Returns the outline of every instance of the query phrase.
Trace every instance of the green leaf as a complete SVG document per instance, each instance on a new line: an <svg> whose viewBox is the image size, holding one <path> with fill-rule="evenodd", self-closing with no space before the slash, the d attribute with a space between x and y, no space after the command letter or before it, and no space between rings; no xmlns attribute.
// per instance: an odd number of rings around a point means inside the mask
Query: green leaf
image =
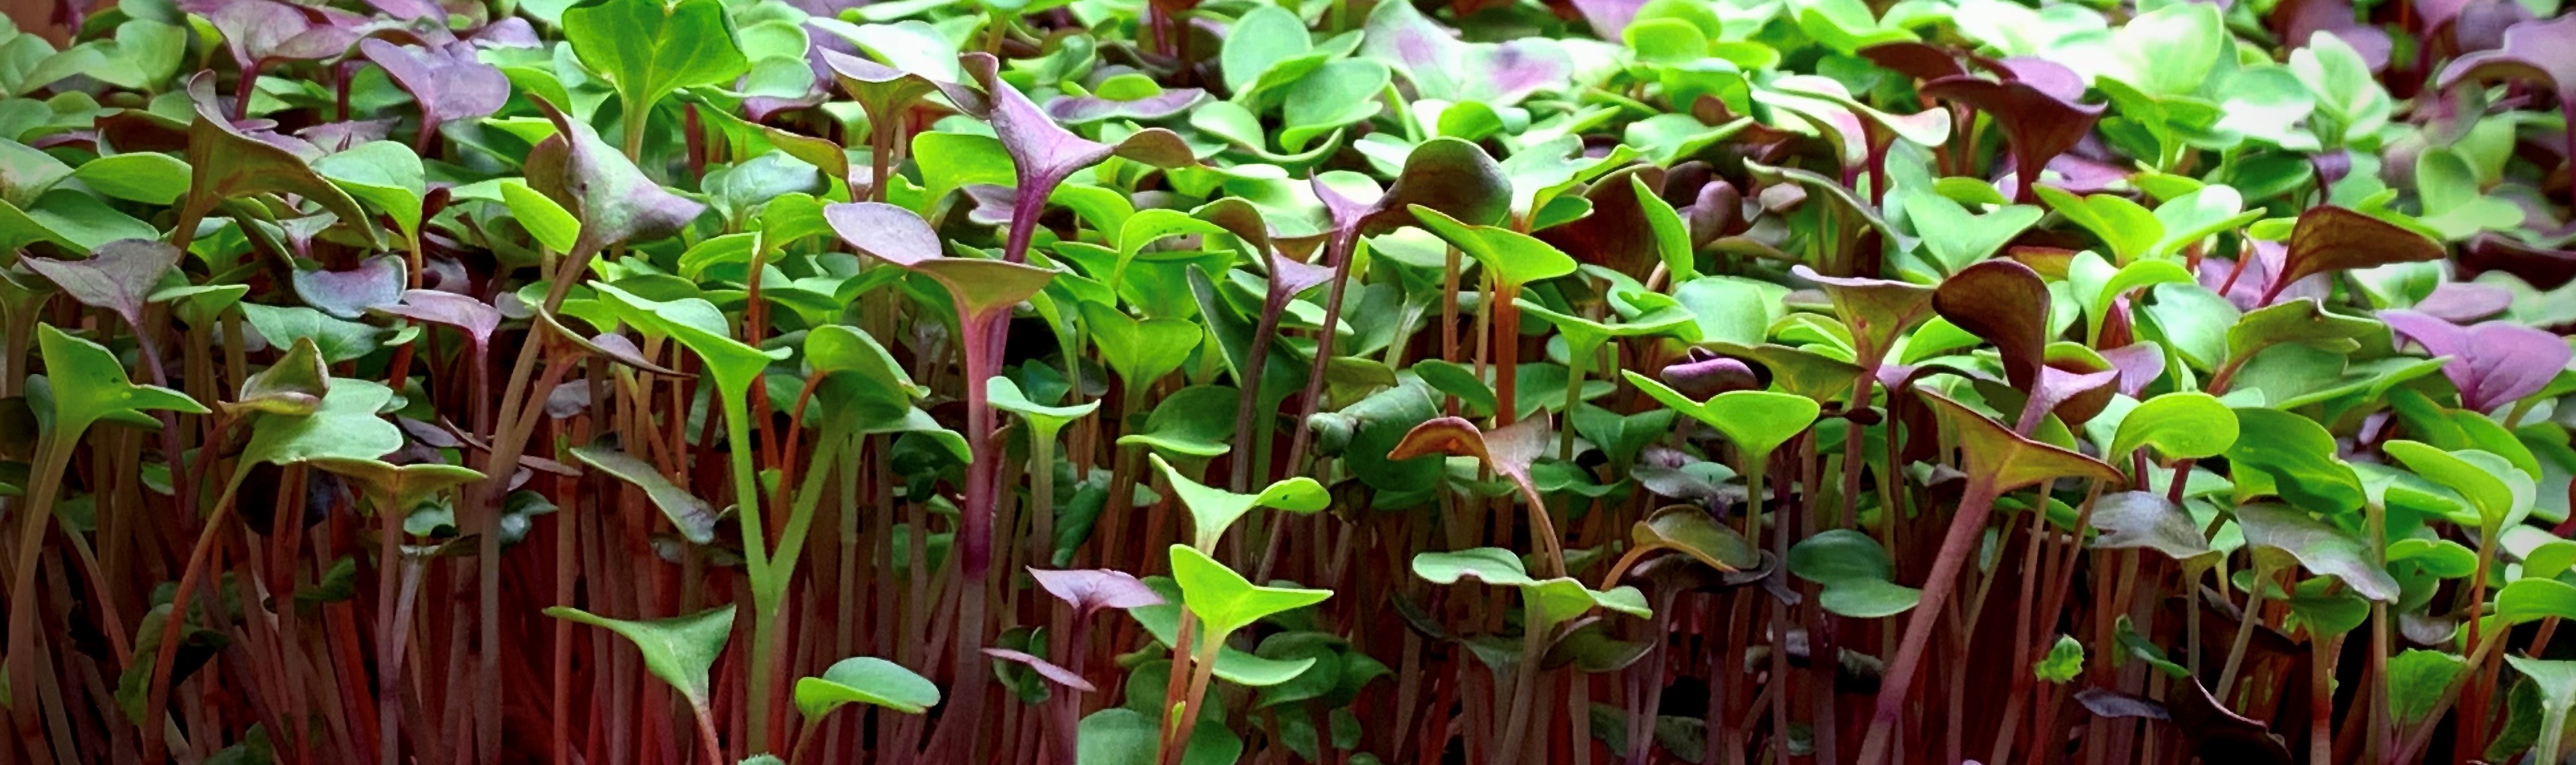
<svg viewBox="0 0 2576 765"><path fill-rule="evenodd" d="M2392 440L2383 446L2384 451L2418 474L2455 491L2468 500L2477 513L2474 517L2453 519L2461 522L2472 521L2486 533L2496 533L2506 526L2519 524L2529 513L2536 500L2536 486L2530 477L2496 454L2473 449L2447 452L2424 443L2407 440Z"/></svg>
<svg viewBox="0 0 2576 765"><path fill-rule="evenodd" d="M423 197L427 194L421 158L409 147L393 141L374 141L313 161L314 170L361 202L384 213L395 222L398 232L409 238L419 233L423 215Z"/></svg>
<svg viewBox="0 0 2576 765"><path fill-rule="evenodd" d="M2118 462L2142 445L2151 445L2168 458L2205 458L2221 454L2234 445L2238 437L2238 416L2215 397L2199 392L2174 392L2154 397L2132 409L2121 422L2111 448L2103 454L2108 461Z"/></svg>
<svg viewBox="0 0 2576 765"><path fill-rule="evenodd" d="M2337 441L2323 426L2297 414L2262 408L2237 408L2241 434L2227 452L2231 466L2262 471L2273 479L2275 493L2296 506L2316 512L2349 513L2361 507L2367 496L2354 470L2337 456Z"/></svg>
<svg viewBox="0 0 2576 765"><path fill-rule="evenodd" d="M420 463L396 465L376 460L362 460L339 457L319 457L307 461L313 466L351 479L359 483L376 502L376 512L407 512L432 495L447 489L484 480L484 473L462 466L432 463Z"/></svg>
<svg viewBox="0 0 2576 765"><path fill-rule="evenodd" d="M191 184L191 167L184 161L165 154L137 152L101 157L84 163L72 172L70 177L109 197L165 207L175 203Z"/></svg>
<svg viewBox="0 0 2576 765"><path fill-rule="evenodd" d="M1630 539L1639 546L1671 550L1683 553L1710 567L1729 572L1751 570L1760 567L1760 556L1740 533L1720 523L1706 512L1688 504L1663 507L1632 526Z"/></svg>
<svg viewBox="0 0 2576 765"><path fill-rule="evenodd" d="M792 353L787 349L761 350L733 338L730 323L724 313L706 300L692 297L663 302L638 296L610 284L595 281L590 283L622 321L653 334L671 337L698 355L719 388L727 397L738 399L745 396L758 375L774 361L788 358Z"/></svg>
<svg viewBox="0 0 2576 765"><path fill-rule="evenodd" d="M685 87L727 84L750 68L721 0L585 0L562 12L563 37L583 65L609 82L630 114L648 112L664 98ZM629 118L629 126L642 125L641 119Z"/></svg>
<svg viewBox="0 0 2576 765"><path fill-rule="evenodd" d="M2285 558L2316 574L2337 577L2360 596L2384 603L2394 603L2399 596L2399 584L2387 572L2374 565L2362 541L2299 510L2275 504L2256 504L2237 508L2236 520L2258 565L2268 569L2280 566Z"/></svg>
<svg viewBox="0 0 2576 765"><path fill-rule="evenodd" d="M245 379L234 402L218 402L218 407L230 414L238 416L246 412L262 412L297 416L310 415L318 409L329 387L329 371L316 344L310 338L297 338L294 343L276 362Z"/></svg>
<svg viewBox="0 0 2576 765"><path fill-rule="evenodd" d="M921 714L942 700L938 688L917 673L886 660L870 657L854 657L837 661L820 676L800 678L794 687L794 701L800 713L809 720L816 720L849 703L866 703L910 714Z"/></svg>
<svg viewBox="0 0 2576 765"><path fill-rule="evenodd" d="M2096 549L2153 549L2188 567L2206 567L2217 563L2219 554L2202 535L2201 528L2191 514L2161 494L2145 491L2129 491L2107 494L2096 501L2091 522L2102 533L2090 543Z"/></svg>
<svg viewBox="0 0 2576 765"><path fill-rule="evenodd" d="M1065 407L1039 405L1028 399L1018 384L1009 377L998 375L987 380L987 401L995 408L1017 414L1029 422L1033 430L1042 436L1051 436L1067 424L1093 414L1101 403L1095 399L1077 406Z"/></svg>
<svg viewBox="0 0 2576 765"><path fill-rule="evenodd" d="M1321 590L1257 586L1197 549L1186 545L1171 545L1170 550L1173 578L1181 590L1184 605L1207 628L1200 639L1220 643L1233 632L1266 617L1319 603L1331 597L1333 592Z"/></svg>
<svg viewBox="0 0 2576 765"><path fill-rule="evenodd" d="M1084 717L1078 727L1074 765L1158 765L1163 726L1157 718L1131 708L1120 707L1100 710ZM1181 765L1231 765L1241 758L1243 744L1224 725L1202 724L1194 727L1191 740L1180 758Z"/></svg>
<svg viewBox="0 0 2576 765"><path fill-rule="evenodd" d="M1959 203L1939 194L1918 193L1904 195L1902 205L1916 232L1922 235L1922 243L1944 275L1956 272L1991 256L2005 244L2042 218L2045 212L2039 207L2027 205L2005 205L1984 214L1973 214Z"/></svg>
<svg viewBox="0 0 2576 765"><path fill-rule="evenodd" d="M2035 677L2045 682L2063 684L2071 681L2082 673L2086 657L2082 643L2069 636L2061 635L2045 656L2034 664L2033 670Z"/></svg>
<svg viewBox="0 0 2576 765"><path fill-rule="evenodd" d="M1561 623L1596 607L1643 618L1650 618L1652 614L1641 593L1631 586L1621 586L1605 592L1590 589L1574 579L1564 577L1540 580L1529 576L1523 563L1515 553L1499 548L1483 547L1451 552L1428 552L1417 554L1411 564L1416 577L1441 585L1453 585L1463 578L1472 578L1493 585L1518 587L1522 592L1525 603L1535 608L1548 624Z"/></svg>
<svg viewBox="0 0 2576 765"><path fill-rule="evenodd" d="M1084 326L1100 349L1102 359L1117 373L1124 384L1134 387L1149 386L1182 366L1197 349L1206 332L1197 324L1184 319L1170 318L1136 319L1113 307L1086 302L1080 305Z"/></svg>
<svg viewBox="0 0 2576 765"><path fill-rule="evenodd" d="M501 192L512 217L542 245L556 253L569 253L580 239L581 222L554 200L533 190L524 181L506 180L501 185Z"/></svg>
<svg viewBox="0 0 2576 765"><path fill-rule="evenodd" d="M102 345L67 334L46 323L37 325L39 352L44 362L51 403L50 408L38 408L47 437L66 449L99 419L151 420L140 413L154 409L205 415L209 410L183 393L158 386L132 384L115 356Z"/></svg>
<svg viewBox="0 0 2576 765"><path fill-rule="evenodd" d="M1822 408L1814 401L1801 396L1765 391L1732 391L1720 394L1705 402L1696 402L1660 382L1631 370L1622 370L1625 378L1659 402L1716 428L1747 454L1750 460L1759 461L1812 425Z"/></svg>
<svg viewBox="0 0 2576 765"><path fill-rule="evenodd" d="M2082 197L2048 186L2036 186L2033 190L2051 207L2069 220L2088 230L2110 247L2117 263L2127 264L2151 252L2164 235L2163 225L2152 212L2137 203L2116 195L2100 194Z"/></svg>
<svg viewBox="0 0 2576 765"><path fill-rule="evenodd" d="M717 519L711 504L675 484L656 470L650 464L619 449L595 445L572 448L569 453L583 464L606 473L645 492L646 496L673 524L683 537L694 544L705 545L714 542Z"/></svg>
<svg viewBox="0 0 2576 765"><path fill-rule="evenodd" d="M1193 543L1200 550L1213 550L1224 533L1240 518L1255 508L1269 508L1304 514L1310 514L1324 509L1331 499L1319 483L1310 478L1299 476L1276 482L1257 494L1239 494L1203 485L1183 474L1157 454L1149 457L1153 465L1165 478L1191 516L1194 528Z"/></svg>
<svg viewBox="0 0 2576 765"><path fill-rule="evenodd" d="M649 621L628 621L597 616L569 606L554 606L543 610L547 616L608 629L628 639L639 649L647 669L675 689L693 705L703 709L709 701L711 667L722 652L732 630L736 606L729 604L697 614Z"/></svg>
<svg viewBox="0 0 2576 765"><path fill-rule="evenodd" d="M373 460L404 446L402 432L379 414L395 395L389 387L371 380L339 378L331 380L318 408L308 415L263 414L254 423L250 440L241 453L244 475L250 462L265 462L281 465L326 458Z"/></svg>
<svg viewBox="0 0 2576 765"><path fill-rule="evenodd" d="M1866 534L1848 529L1833 529L1802 540L1790 549L1787 562L1790 573L1823 586L1818 603L1829 612L1852 618L1875 619L1906 612L1919 602L1922 591L1893 583L1894 565L1883 548Z"/></svg>
<svg viewBox="0 0 2576 765"><path fill-rule="evenodd" d="M2389 659L2386 667L2391 717L2400 724L2414 724L2429 716L2440 702L2444 691L2465 668L2465 660L2458 655L2434 650L2408 649Z"/></svg>
<svg viewBox="0 0 2576 765"><path fill-rule="evenodd" d="M1118 437L1120 446L1140 445L1185 456L1210 457L1225 454L1231 447L1235 423L1233 415L1239 402L1239 393L1235 388L1217 385L1200 385L1184 388L1163 399L1148 417L1142 430Z"/></svg>
<svg viewBox="0 0 2576 765"><path fill-rule="evenodd" d="M1576 270L1576 261L1554 247L1533 237L1500 227L1465 224L1437 210L1418 204L1408 208L1425 228L1476 260L1489 278L1494 279L1507 293L1529 283L1568 275Z"/></svg>
<svg viewBox="0 0 2576 765"><path fill-rule="evenodd" d="M2535 762L2557 761L2563 757L2563 741L2571 711L2576 711L2576 661L2546 660L2509 654L2504 658L2536 686L2542 701L2541 728L2533 748Z"/></svg>

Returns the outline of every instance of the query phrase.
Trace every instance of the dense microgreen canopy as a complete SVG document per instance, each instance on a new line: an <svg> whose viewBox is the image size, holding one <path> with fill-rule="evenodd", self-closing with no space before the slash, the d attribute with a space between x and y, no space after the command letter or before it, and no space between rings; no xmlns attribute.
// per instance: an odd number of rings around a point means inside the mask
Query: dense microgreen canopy
<svg viewBox="0 0 2576 765"><path fill-rule="evenodd" d="M2559 623L2576 618L2575 345L2576 22L2545 0L2200 3L2037 0L1499 0L1264 3L1255 0L66 0L0 25L0 520L7 762L1101 763L2230 762L2546 762L2564 755L2576 688Z"/></svg>

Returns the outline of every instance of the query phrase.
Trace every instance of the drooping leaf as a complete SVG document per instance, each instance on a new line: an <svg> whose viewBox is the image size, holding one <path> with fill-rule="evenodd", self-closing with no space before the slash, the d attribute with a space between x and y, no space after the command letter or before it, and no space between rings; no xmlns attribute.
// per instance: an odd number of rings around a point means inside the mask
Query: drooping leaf
<svg viewBox="0 0 2576 765"><path fill-rule="evenodd" d="M2399 594L2398 581L2372 563L2362 540L2290 507L2274 504L2255 504L2237 508L2236 520L2244 532L2247 547L2254 551L2258 563L2273 555L2283 556L2315 574L2335 576L2362 597L2381 602L2395 602Z"/></svg>
<svg viewBox="0 0 2576 765"><path fill-rule="evenodd" d="M710 690L709 672L732 632L736 606L729 604L692 615L647 621L629 621L603 617L569 606L552 606L543 611L548 616L607 629L619 634L637 647L648 670L668 684L692 704L703 708L708 703Z"/></svg>
<svg viewBox="0 0 2576 765"><path fill-rule="evenodd" d="M2147 491L2126 491L2107 494L2097 499L2093 510L2092 523L2103 533L2091 543L2098 549L2152 549L2185 566L2207 566L2215 564L2217 555L2190 514L2161 494Z"/></svg>
<svg viewBox="0 0 2576 765"><path fill-rule="evenodd" d="M1072 606L1078 612L1086 612L1103 608L1130 609L1162 604L1164 600L1132 575L1109 569L1049 570L1032 568L1027 571L1034 581L1050 594Z"/></svg>
<svg viewBox="0 0 2576 765"><path fill-rule="evenodd" d="M572 448L569 453L583 464L606 473L641 490L687 540L695 544L705 545L714 542L717 519L713 505L674 483L645 461L616 448L593 445Z"/></svg>

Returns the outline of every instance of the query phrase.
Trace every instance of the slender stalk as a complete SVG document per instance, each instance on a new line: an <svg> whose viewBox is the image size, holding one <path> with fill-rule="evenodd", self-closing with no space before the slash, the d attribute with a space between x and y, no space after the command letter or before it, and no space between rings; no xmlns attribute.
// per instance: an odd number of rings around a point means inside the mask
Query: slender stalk
<svg viewBox="0 0 2576 765"><path fill-rule="evenodd" d="M1885 761L1894 740L1894 727L1904 713L1910 691L1933 630L1957 583L1957 578L1973 553L1998 494L1992 476L1971 476L1956 513L1910 617L1890 671L1885 675L1868 732L1857 760L1858 765L1875 765Z"/></svg>

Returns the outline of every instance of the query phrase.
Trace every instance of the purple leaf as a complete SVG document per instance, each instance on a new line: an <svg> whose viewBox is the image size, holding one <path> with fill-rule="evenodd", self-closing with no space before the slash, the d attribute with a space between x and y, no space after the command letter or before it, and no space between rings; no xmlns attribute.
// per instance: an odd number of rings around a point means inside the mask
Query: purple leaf
<svg viewBox="0 0 2576 765"><path fill-rule="evenodd" d="M1622 42L1625 28L1633 21L1634 17L1645 4L1642 0L1572 0L1573 5L1589 24L1594 32L1600 39L1613 42Z"/></svg>
<svg viewBox="0 0 2576 765"><path fill-rule="evenodd" d="M192 169L189 192L175 224L182 248L202 217L225 201L243 199L260 194L293 195L318 205L345 224L361 227L369 238L374 236L373 228L364 225L371 217L344 191L314 171L303 156L278 144L303 142L275 134L247 135L219 112L212 71L204 71L191 78L186 88L197 115L188 130L187 160Z"/></svg>
<svg viewBox="0 0 2576 765"><path fill-rule="evenodd" d="M998 59L985 53L971 53L961 57L961 65L986 91L981 95L960 86L941 84L941 88L958 107L989 122L1013 160L1020 195L1004 250L1005 261L1023 264L1042 206L1057 185L1073 173L1116 155L1162 168L1195 164L1195 156L1180 136L1163 128L1149 128L1132 133L1115 146L1086 139L1059 125L1026 96L1000 77Z"/></svg>
<svg viewBox="0 0 2576 765"><path fill-rule="evenodd" d="M2280 275L2287 248L2284 243L2255 240L2250 258L2239 271L2238 261L2215 257L2204 258L2197 276L2199 283L2215 292L2225 288L2222 295L2241 311L2263 307L2263 298ZM2315 299L2323 302L2330 294L2330 276L2314 275L2281 289L2275 297L2279 300Z"/></svg>
<svg viewBox="0 0 2576 765"><path fill-rule="evenodd" d="M559 131L530 152L524 165L531 187L555 199L583 222L574 250L583 257L628 240L653 239L676 234L706 210L705 205L673 194L648 178L631 161L603 141L588 123L568 117L558 107L541 99L534 99Z"/></svg>
<svg viewBox="0 0 2576 765"><path fill-rule="evenodd" d="M1897 338L1930 318L1934 290L1920 285L1884 279L1827 277L1803 265L1792 268L1795 274L1819 285L1834 305L1836 313L1852 332L1857 360L1865 366L1882 361Z"/></svg>
<svg viewBox="0 0 2576 765"><path fill-rule="evenodd" d="M2021 391L2037 390L2045 357L2050 296L2040 276L2029 267L2012 260L1985 260L1962 270L1939 284L1933 299L1934 309L1951 323L1997 346L2010 384Z"/></svg>
<svg viewBox="0 0 2576 765"><path fill-rule="evenodd" d="M2297 221L2281 264L2281 272L2267 289L2261 304L2269 305L2287 285L2313 275L2399 263L2441 260L2445 254L2443 246L2417 233L2362 213L2331 205L2321 205L2303 212Z"/></svg>
<svg viewBox="0 0 2576 765"><path fill-rule="evenodd" d="M413 289L404 293L401 302L373 307L375 311L420 321L454 327L465 333L478 351L486 347L501 318L500 313L491 306L468 296L435 290Z"/></svg>
<svg viewBox="0 0 2576 765"><path fill-rule="evenodd" d="M2484 82L2503 79L2533 81L2545 85L2557 95L2563 109L2576 108L2576 16L2565 16L2549 20L2525 22L2505 30L2501 49L2476 52L2452 61L2441 73L2438 84L2446 89L2464 81Z"/></svg>
<svg viewBox="0 0 2576 765"><path fill-rule="evenodd" d="M394 303L401 300L407 277L404 260L400 256L386 255L361 261L356 268L345 270L297 269L292 276L292 289L307 304L335 318L353 320L362 317L370 308Z"/></svg>
<svg viewBox="0 0 2576 765"><path fill-rule="evenodd" d="M1360 57L1383 61L1411 83L1418 97L1454 101L1478 101L1497 108L1515 105L1537 91L1564 87L1575 71L1574 59L1553 39L1526 37L1503 43L1473 43L1459 40L1452 31L1425 16L1410 3L1379 3L1366 20Z"/></svg>
<svg viewBox="0 0 2576 765"><path fill-rule="evenodd" d="M434 133L438 124L458 120L488 117L505 104L512 87L500 70L477 60L474 46L459 41L433 47L398 46L380 39L368 39L359 43L360 52L379 66L418 103L424 123L420 131L424 137Z"/></svg>
<svg viewBox="0 0 2576 765"><path fill-rule="evenodd" d="M1093 96L1059 98L1047 104L1044 111L1056 119L1069 124L1085 124L1109 119L1152 120L1173 116L1201 103L1206 97L1205 91L1195 88L1178 88L1140 99L1124 101Z"/></svg>
<svg viewBox="0 0 2576 765"><path fill-rule="evenodd" d="M2119 390L2130 397L2139 397L2146 386L2163 375L2166 367L2166 357L2162 347L2151 343L2138 343L2102 351L2101 355L2119 371Z"/></svg>
<svg viewBox="0 0 2576 765"><path fill-rule="evenodd" d="M1132 575L1120 571L1105 569L1050 570L1031 568L1027 571L1041 588L1072 606L1079 612L1088 612L1102 608L1129 609L1164 604L1164 600Z"/></svg>
<svg viewBox="0 0 2576 765"><path fill-rule="evenodd" d="M827 206L824 211L825 220L841 238L865 254L905 267L915 266L944 256L937 234L920 217L909 210L894 205L871 202L857 202Z"/></svg>
<svg viewBox="0 0 2576 765"><path fill-rule="evenodd" d="M481 48L534 48L543 46L544 42L526 19L513 17L493 22L478 29L468 36L468 41Z"/></svg>
<svg viewBox="0 0 2576 765"><path fill-rule="evenodd" d="M2390 62L2393 45L2387 33L2374 26L2356 21L2354 5L2347 0L2288 0L2277 5L2271 13L2270 24L2291 47L2307 47L2317 33L2330 33L2353 48L2373 73L2385 69Z"/></svg>
<svg viewBox="0 0 2576 765"><path fill-rule="evenodd" d="M114 312L134 327L142 327L142 316L148 298L163 277L178 264L182 254L177 248L162 242L137 239L126 239L103 243L84 260L60 260L31 256L21 257L22 262L83 304Z"/></svg>
<svg viewBox="0 0 2576 765"><path fill-rule="evenodd" d="M2493 285L2467 282L2446 282L2439 285L2426 297L2415 305L2414 309L2454 323L2466 323L2498 314L2509 308L2513 297L2510 291Z"/></svg>
<svg viewBox="0 0 2576 765"><path fill-rule="evenodd" d="M2061 66L2022 58L2004 62L2016 79L1997 81L1966 75L1941 78L1924 84L1919 90L1923 95L1963 103L1992 116L2007 136L2018 177L2017 195L2026 203L2036 199L2032 188L2041 170L2052 159L2074 147L2090 132L2095 122L2106 111L2104 106L2083 104L2073 100L2083 92L2082 80Z"/></svg>
<svg viewBox="0 0 2576 765"><path fill-rule="evenodd" d="M1707 400L1723 393L1741 390L1758 390L1764 387L1757 372L1744 361L1714 354L1694 347L1684 361L1667 366L1658 374L1662 381L1681 394L1696 400Z"/></svg>
<svg viewBox="0 0 2576 765"><path fill-rule="evenodd" d="M1085 693L1096 692L1095 686L1077 674L1044 659L1019 651L1002 648L987 647L981 650L986 656L1027 666L1041 676L1059 685Z"/></svg>
<svg viewBox="0 0 2576 765"><path fill-rule="evenodd" d="M1951 51L1931 44L1912 41L1901 41L1870 46L1859 50L1860 55L1881 67L1901 73L1919 81L1929 81L1956 76L1964 76L1968 73Z"/></svg>
<svg viewBox="0 0 2576 765"><path fill-rule="evenodd" d="M2545 388L2560 372L2565 371L2571 358L2571 349L2562 338L2544 331L2506 321L2489 321L2465 328L2433 316L2410 310L2390 310L2378 314L2395 332L2423 347L2430 356L2449 356L2442 371L2460 392L2462 407L2483 414L2516 402Z"/></svg>
<svg viewBox="0 0 2576 765"><path fill-rule="evenodd" d="M399 119L388 117L376 119L334 122L315 125L298 130L294 134L325 154L342 152L364 144L388 138Z"/></svg>

